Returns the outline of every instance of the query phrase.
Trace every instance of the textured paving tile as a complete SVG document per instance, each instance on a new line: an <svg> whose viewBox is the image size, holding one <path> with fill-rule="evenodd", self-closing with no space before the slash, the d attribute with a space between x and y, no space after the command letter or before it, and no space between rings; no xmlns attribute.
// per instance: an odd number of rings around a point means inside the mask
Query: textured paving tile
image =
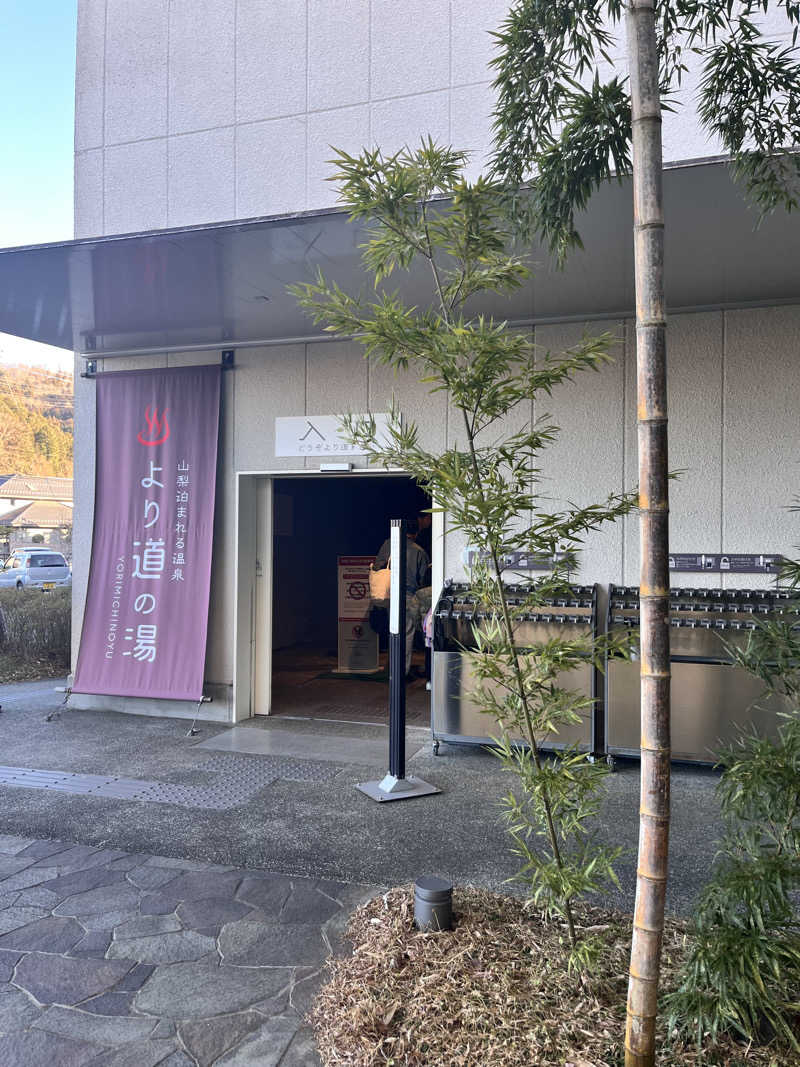
<svg viewBox="0 0 800 1067"><path fill-rule="evenodd" d="M48 916L0 936L0 949L18 949L25 952L38 950L54 953L67 953L84 937L85 930L73 919L64 919Z"/></svg>
<svg viewBox="0 0 800 1067"><path fill-rule="evenodd" d="M225 963L240 967L274 967L313 966L321 963L327 954L327 948L318 926L302 924L278 923L258 923L243 921L223 927L218 941L219 948Z"/></svg>
<svg viewBox="0 0 800 1067"><path fill-rule="evenodd" d="M202 930L219 927L226 923L238 920L249 914L252 910L250 906L225 897L213 897L198 900L186 901L180 904L177 911L177 915L183 925L189 929Z"/></svg>
<svg viewBox="0 0 800 1067"><path fill-rule="evenodd" d="M165 1039L159 1040L149 1039L142 1042L137 1042L124 1046L111 1054L107 1054L95 1067L157 1067L163 1067L165 1059L178 1049L175 1039Z"/></svg>
<svg viewBox="0 0 800 1067"><path fill-rule="evenodd" d="M114 940L122 940L128 938L141 938L181 930L181 923L178 918L173 915L146 915L133 918L117 926L114 931Z"/></svg>
<svg viewBox="0 0 800 1067"><path fill-rule="evenodd" d="M154 1029L155 1020L143 1017L106 1017L60 1006L55 1006L47 1009L34 1023L35 1027L49 1032L98 1044L104 1046L116 1046L148 1038Z"/></svg>
<svg viewBox="0 0 800 1067"><path fill-rule="evenodd" d="M101 865L105 862L102 851L96 847L84 845L74 845L60 851L55 855L46 855L38 860L35 866L39 867L52 866L67 869L71 872Z"/></svg>
<svg viewBox="0 0 800 1067"><path fill-rule="evenodd" d="M27 925L39 919L45 918L48 914L47 909L35 907L21 907L13 906L0 911L0 937L8 932Z"/></svg>
<svg viewBox="0 0 800 1067"><path fill-rule="evenodd" d="M114 884L99 887L69 896L66 900L55 909L55 914L77 917L100 916L136 910L141 894L136 888L127 884Z"/></svg>
<svg viewBox="0 0 800 1067"><path fill-rule="evenodd" d="M196 769L207 772L207 781L200 785L143 780L76 772L7 766L0 766L0 786L53 792L92 797L174 805L199 810L228 810L249 800L259 791L279 778L308 782L324 782L334 778L340 769L318 760L296 759L272 755L256 760L235 756L215 756Z"/></svg>
<svg viewBox="0 0 800 1067"><path fill-rule="evenodd" d="M128 972L115 987L114 992L137 992L154 971L154 966L149 964L139 963Z"/></svg>
<svg viewBox="0 0 800 1067"><path fill-rule="evenodd" d="M145 863L150 866L180 871L203 871L209 869L210 865L205 862L174 857L160 856L151 856ZM230 870L234 868L218 868L219 869Z"/></svg>
<svg viewBox="0 0 800 1067"><path fill-rule="evenodd" d="M84 1067L102 1051L100 1047L84 1041L77 1041L42 1031L33 1029L0 1038L0 1063L13 1067ZM132 1063L130 1067L143 1067Z"/></svg>
<svg viewBox="0 0 800 1067"><path fill-rule="evenodd" d="M341 904L362 888L218 865L52 841L0 838L8 851L0 853L0 871L12 872L0 884L0 1067L218 1067L312 1067L317 1063L311 1037L301 1019L318 985L327 945L323 932L344 924ZM220 964L218 944L227 956Z"/></svg>
<svg viewBox="0 0 800 1067"><path fill-rule="evenodd" d="M295 1035L280 1062L280 1067L318 1067L320 1060L310 1028L303 1026Z"/></svg>
<svg viewBox="0 0 800 1067"><path fill-rule="evenodd" d="M291 973L288 969L251 969L228 967L199 962L195 963L180 963L158 967L136 997L135 1006L138 1011L176 1019L201 1018L244 1010L257 1000L263 999L289 984Z"/></svg>
<svg viewBox="0 0 800 1067"><path fill-rule="evenodd" d="M107 865L109 870L117 870L128 871L142 864L147 857L143 854L134 854L127 853Z"/></svg>
<svg viewBox="0 0 800 1067"><path fill-rule="evenodd" d="M16 902L19 906L32 906L52 909L59 903L62 898L59 894L55 893L48 889L43 885L38 885L19 891Z"/></svg>
<svg viewBox="0 0 800 1067"><path fill-rule="evenodd" d="M23 837L11 835L0 835L0 854L9 855L14 855L20 853L31 844L31 839Z"/></svg>
<svg viewBox="0 0 800 1067"><path fill-rule="evenodd" d="M178 1049L161 1062L160 1067L195 1067L195 1061L191 1058L181 1049Z"/></svg>
<svg viewBox="0 0 800 1067"><path fill-rule="evenodd" d="M265 877L248 876L243 879L237 893L238 899L258 908L267 915L278 915L289 897L292 890L292 880L279 874Z"/></svg>
<svg viewBox="0 0 800 1067"><path fill-rule="evenodd" d="M218 1067L277 1067L298 1029L297 1020L291 1017L276 1017L267 1021L261 1028L231 1051L217 1060Z"/></svg>
<svg viewBox="0 0 800 1067"><path fill-rule="evenodd" d="M0 882L0 891L7 892L24 889L44 883L49 879L55 877L58 872L54 869L38 869L30 867Z"/></svg>
<svg viewBox="0 0 800 1067"><path fill-rule="evenodd" d="M233 897L242 880L242 875L241 871L223 872L204 872L185 872L160 890L163 895L175 899L176 903L184 901L200 900L212 897Z"/></svg>
<svg viewBox="0 0 800 1067"><path fill-rule="evenodd" d="M311 1007L312 1002L323 979L323 968L298 968L295 974L295 980L290 993L289 1006L301 1019L305 1019Z"/></svg>
<svg viewBox="0 0 800 1067"><path fill-rule="evenodd" d="M175 898L159 891L157 892L143 894L140 901L139 910L142 915L159 915L168 914L174 912L178 903Z"/></svg>
<svg viewBox="0 0 800 1067"><path fill-rule="evenodd" d="M111 992L83 1001L80 1006L82 1011L105 1016L126 1016L131 1014L135 992Z"/></svg>
<svg viewBox="0 0 800 1067"><path fill-rule="evenodd" d="M35 952L24 956L16 968L14 980L16 984L26 990L42 1004L57 1003L67 1005L74 1005L87 998L112 988L130 968L130 962L69 958Z"/></svg>
<svg viewBox="0 0 800 1067"><path fill-rule="evenodd" d="M126 881L143 890L152 890L172 881L179 875L177 870L170 868L156 867L143 864L129 870L126 875Z"/></svg>
<svg viewBox="0 0 800 1067"><path fill-rule="evenodd" d="M27 859L20 855L12 856L4 855L0 855L0 879L5 879L32 865L34 861L30 859Z"/></svg>
<svg viewBox="0 0 800 1067"><path fill-rule="evenodd" d="M13 951L0 950L0 983L6 982L10 981L14 967L21 957L22 953Z"/></svg>
<svg viewBox="0 0 800 1067"><path fill-rule="evenodd" d="M216 944L213 938L202 935L194 931L182 931L159 934L150 937L130 938L112 941L107 953L108 959L134 959L147 963L157 964L173 963L197 960L216 950Z"/></svg>
<svg viewBox="0 0 800 1067"><path fill-rule="evenodd" d="M185 1047L197 1061L200 1067L210 1067L221 1055L234 1047L245 1037L263 1024L263 1017L255 1012L244 1012L236 1014L222 1016L206 1019L185 1021L179 1024L178 1032Z"/></svg>
<svg viewBox="0 0 800 1067"><path fill-rule="evenodd" d="M112 936L112 931L104 929L88 931L75 946L70 950L69 955L78 957L85 956L99 958L104 957Z"/></svg>
<svg viewBox="0 0 800 1067"><path fill-rule="evenodd" d="M36 1022L42 1011L22 991L12 990L0 994L0 1034L14 1032L26 1029Z"/></svg>
<svg viewBox="0 0 800 1067"><path fill-rule="evenodd" d="M102 867L95 867L57 876L49 876L47 881L42 882L43 887L57 894L63 899L69 896L103 886L115 884L121 884L125 882L125 872L110 871Z"/></svg>
<svg viewBox="0 0 800 1067"><path fill-rule="evenodd" d="M341 768L323 760L296 759L289 756L278 756L262 755L258 757L229 754L220 754L203 764L199 769L221 772L237 781L249 783L255 791L278 779L294 781L323 782L332 780L339 772Z"/></svg>
<svg viewBox="0 0 800 1067"><path fill-rule="evenodd" d="M67 842L56 840L38 840L30 843L21 854L34 860L40 860L64 852L72 846Z"/></svg>
<svg viewBox="0 0 800 1067"><path fill-rule="evenodd" d="M305 883L301 883L294 886L292 892L281 910L279 917L279 922L323 924L339 910L339 905L330 898L320 893L312 886Z"/></svg>

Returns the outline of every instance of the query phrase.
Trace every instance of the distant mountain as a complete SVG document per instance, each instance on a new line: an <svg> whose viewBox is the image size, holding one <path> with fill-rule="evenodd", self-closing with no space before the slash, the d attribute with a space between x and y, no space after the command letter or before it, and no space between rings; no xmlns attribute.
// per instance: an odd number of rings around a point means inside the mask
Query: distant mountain
<svg viewBox="0 0 800 1067"><path fill-rule="evenodd" d="M0 366L0 472L18 471L28 474L71 477L73 470L73 383L71 374L46 371L39 367Z"/></svg>

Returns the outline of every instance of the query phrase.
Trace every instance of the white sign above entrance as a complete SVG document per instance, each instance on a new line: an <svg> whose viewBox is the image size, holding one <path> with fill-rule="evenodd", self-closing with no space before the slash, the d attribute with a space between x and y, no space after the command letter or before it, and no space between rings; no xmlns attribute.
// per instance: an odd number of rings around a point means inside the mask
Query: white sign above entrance
<svg viewBox="0 0 800 1067"><path fill-rule="evenodd" d="M346 440L341 431L342 427L341 418L335 415L314 415L310 416L279 417L275 419L275 457L337 456L357 456L367 454L363 448ZM388 413L371 414L376 426L377 436L380 441L386 432L390 417Z"/></svg>

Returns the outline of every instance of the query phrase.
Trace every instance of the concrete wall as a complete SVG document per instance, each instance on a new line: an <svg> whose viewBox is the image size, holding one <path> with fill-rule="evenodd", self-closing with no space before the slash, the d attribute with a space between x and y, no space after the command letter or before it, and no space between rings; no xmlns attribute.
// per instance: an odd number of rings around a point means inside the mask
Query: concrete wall
<svg viewBox="0 0 800 1067"><path fill-rule="evenodd" d="M800 345L800 310L800 306L677 315L670 317L668 337L669 372L670 468L681 474L671 486L671 543L673 552L744 552L791 553L800 539L800 521L787 508L797 495L797 413L800 409L800 375L796 372ZM549 417L563 432L543 457L541 493L555 509L570 500L580 505L601 501L606 494L635 487L638 482L636 428L636 356L632 321L540 326L535 329L535 341L543 349L560 350L576 342L585 330L615 334L614 362L598 374L585 373L536 407L536 418ZM579 577L591 581L638 584L639 525L636 514L587 538ZM691 574L675 576L674 585L747 587L769 584L770 579L747 575ZM450 536L446 549L446 575L458 574L463 540Z"/></svg>
<svg viewBox="0 0 800 1067"><path fill-rule="evenodd" d="M509 8L506 0L257 0L79 0L76 100L76 236L89 236L320 208L334 204L335 189L327 182L332 145L351 152L375 143L389 152L426 134L472 153L471 172L480 171L491 141L491 31L498 27ZM677 161L717 154L719 147L703 137L692 109L664 115L665 161ZM776 40L789 41L779 11L770 14L770 29ZM689 99L697 78L690 72L677 98ZM619 67L624 68L623 44L613 53Z"/></svg>

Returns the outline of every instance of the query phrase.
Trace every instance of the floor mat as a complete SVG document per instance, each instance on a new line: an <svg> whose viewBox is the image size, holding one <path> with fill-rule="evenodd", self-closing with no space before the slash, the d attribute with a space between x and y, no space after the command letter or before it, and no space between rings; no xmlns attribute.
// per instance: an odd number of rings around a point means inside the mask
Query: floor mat
<svg viewBox="0 0 800 1067"><path fill-rule="evenodd" d="M382 670L374 673L350 673L331 671L324 672L314 675L314 679L327 680L372 682L381 683L388 683L389 679L389 675L388 670Z"/></svg>

